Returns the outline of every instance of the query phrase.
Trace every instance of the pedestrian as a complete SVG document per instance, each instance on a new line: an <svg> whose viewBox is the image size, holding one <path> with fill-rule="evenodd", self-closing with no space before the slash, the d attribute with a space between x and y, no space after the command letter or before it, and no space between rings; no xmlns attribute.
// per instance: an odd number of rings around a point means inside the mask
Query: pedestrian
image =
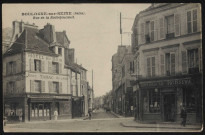
<svg viewBox="0 0 205 135"><path fill-rule="evenodd" d="M58 113L56 109L54 112L55 121L56 120L58 119Z"/></svg>
<svg viewBox="0 0 205 135"><path fill-rule="evenodd" d="M88 111L89 117L90 121L91 120L92 114L92 109L90 107Z"/></svg>
<svg viewBox="0 0 205 135"><path fill-rule="evenodd" d="M22 118L23 114L21 111L19 114L19 121L22 122Z"/></svg>
<svg viewBox="0 0 205 135"><path fill-rule="evenodd" d="M185 127L186 126L186 122L187 114L185 106L183 106L181 110L181 116L182 120L181 125Z"/></svg>

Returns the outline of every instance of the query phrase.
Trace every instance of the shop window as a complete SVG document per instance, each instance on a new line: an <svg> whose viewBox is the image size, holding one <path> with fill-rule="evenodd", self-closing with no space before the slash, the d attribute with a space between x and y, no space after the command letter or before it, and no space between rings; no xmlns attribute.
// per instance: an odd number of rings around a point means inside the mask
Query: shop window
<svg viewBox="0 0 205 135"><path fill-rule="evenodd" d="M58 70L58 63L56 62L52 62L52 73L59 73Z"/></svg>
<svg viewBox="0 0 205 135"><path fill-rule="evenodd" d="M41 70L41 61L39 60L34 60L34 70L38 72L42 71Z"/></svg>
<svg viewBox="0 0 205 135"><path fill-rule="evenodd" d="M184 97L184 102L186 106L187 110L187 112L191 113L196 111L196 100L195 96L196 94L194 93L196 92L191 89L183 89L184 96L185 98Z"/></svg>
<svg viewBox="0 0 205 135"><path fill-rule="evenodd" d="M165 56L165 61L166 71L166 75L170 76L168 75L174 75L175 73L175 54L173 53L166 53Z"/></svg>
<svg viewBox="0 0 205 135"><path fill-rule="evenodd" d="M198 19L197 13L197 9L193 9L195 10L188 11L187 14L187 31L188 33L197 32L197 17Z"/></svg>
<svg viewBox="0 0 205 135"><path fill-rule="evenodd" d="M147 76L149 77L153 76L151 77L155 76L155 57L148 57L147 60Z"/></svg>
<svg viewBox="0 0 205 135"><path fill-rule="evenodd" d="M160 93L158 89L153 89L155 90L150 90L149 93L149 112L152 113L156 113L160 112Z"/></svg>
<svg viewBox="0 0 205 135"><path fill-rule="evenodd" d="M198 73L199 71L199 58L198 49L191 49L193 50L188 50L188 63L189 73Z"/></svg>
<svg viewBox="0 0 205 135"><path fill-rule="evenodd" d="M170 38L174 37L174 15L169 15L171 16L166 16L165 18L166 24L165 22L166 28L166 32L167 30L166 37L166 38Z"/></svg>
<svg viewBox="0 0 205 135"><path fill-rule="evenodd" d="M34 82L34 86L35 90L34 88L35 92L41 92L41 81L39 81L35 80Z"/></svg>

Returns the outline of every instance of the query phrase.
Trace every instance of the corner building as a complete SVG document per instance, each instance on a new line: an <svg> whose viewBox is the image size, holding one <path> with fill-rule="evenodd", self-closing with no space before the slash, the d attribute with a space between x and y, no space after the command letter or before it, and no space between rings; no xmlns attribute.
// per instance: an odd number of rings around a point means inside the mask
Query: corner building
<svg viewBox="0 0 205 135"><path fill-rule="evenodd" d="M23 113L23 121L48 120L54 119L54 111L57 110L58 112L58 119L64 119L72 117L72 93L75 92L74 95L79 96L80 84L78 89L80 74L75 73L77 72L72 73L71 66L67 64L70 59L68 59L68 53L70 41L68 39L65 31L61 32L55 32L54 26L48 23L44 28L39 30L37 26L33 24L27 24L23 22L13 21L13 36L12 40L13 42L11 46L5 53L3 56L3 75L4 113L8 118L10 120L18 120L19 113ZM76 76L74 82L75 80L75 87L71 89L71 80L72 76Z"/></svg>
<svg viewBox="0 0 205 135"><path fill-rule="evenodd" d="M137 100L138 112L137 119L141 121L164 122L181 122L180 113L182 105L185 105L187 109L187 123L198 123L202 122L202 48L201 17L201 5L196 3L192 4L176 3L173 4L161 3L159 4L153 4L148 8L140 12L136 17L133 25L132 46L134 54L137 58L136 60L139 66L137 70L138 74L137 80L135 86L138 90L139 95Z"/></svg>

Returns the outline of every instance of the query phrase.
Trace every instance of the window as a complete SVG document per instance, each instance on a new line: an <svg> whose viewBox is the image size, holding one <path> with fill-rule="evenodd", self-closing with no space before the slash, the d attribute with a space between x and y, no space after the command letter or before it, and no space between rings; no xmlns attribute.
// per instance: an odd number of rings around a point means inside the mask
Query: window
<svg viewBox="0 0 205 135"><path fill-rule="evenodd" d="M187 31L188 33L197 32L197 21L198 17L197 14L197 9L193 9L195 10L188 11L187 14Z"/></svg>
<svg viewBox="0 0 205 135"><path fill-rule="evenodd" d="M194 112L195 112L196 108L195 110L196 106L196 92L192 90L187 88L188 89L183 89L183 96L186 98L183 98L183 102L185 103L187 110L187 112L191 112L189 113Z"/></svg>
<svg viewBox="0 0 205 135"><path fill-rule="evenodd" d="M53 91L54 93L58 93L59 91L59 83L57 82L53 82Z"/></svg>
<svg viewBox="0 0 205 135"><path fill-rule="evenodd" d="M58 73L58 63L54 62L52 62L52 73Z"/></svg>
<svg viewBox="0 0 205 135"><path fill-rule="evenodd" d="M131 62L130 63L130 73L134 73L134 61L133 61Z"/></svg>
<svg viewBox="0 0 205 135"><path fill-rule="evenodd" d="M166 70L166 75L174 75L175 73L175 54L173 53L166 53L165 56L165 65L166 69L165 72Z"/></svg>
<svg viewBox="0 0 205 135"><path fill-rule="evenodd" d="M150 34L149 36L150 30L149 31L150 25L150 21L148 21L146 22L145 31L145 37L146 43L149 43L150 41Z"/></svg>
<svg viewBox="0 0 205 135"><path fill-rule="evenodd" d="M147 75L148 77L155 76L155 57L148 57L147 60Z"/></svg>
<svg viewBox="0 0 205 135"><path fill-rule="evenodd" d="M153 41L154 41L154 21L151 21L150 27L151 27L150 40Z"/></svg>
<svg viewBox="0 0 205 135"><path fill-rule="evenodd" d="M41 70L41 61L39 60L34 60L34 70L40 72Z"/></svg>
<svg viewBox="0 0 205 135"><path fill-rule="evenodd" d="M160 93L158 89L153 89L155 90L150 90L149 93L149 112L151 113L155 113L160 112Z"/></svg>
<svg viewBox="0 0 205 135"><path fill-rule="evenodd" d="M14 91L15 83L13 82L8 82L8 84L7 88L8 86L7 91L10 93L14 93Z"/></svg>
<svg viewBox="0 0 205 135"><path fill-rule="evenodd" d="M192 50L188 50L188 63L189 73L194 73L199 72L199 58L198 49L190 49Z"/></svg>
<svg viewBox="0 0 205 135"><path fill-rule="evenodd" d="M10 75L15 73L15 62L12 61L12 62L7 63L7 74Z"/></svg>
<svg viewBox="0 0 205 135"><path fill-rule="evenodd" d="M62 55L62 48L58 48L58 54Z"/></svg>
<svg viewBox="0 0 205 135"><path fill-rule="evenodd" d="M167 33L166 34L166 38L170 38L174 37L174 15L170 15L170 16L165 17L166 24L164 25L166 25L166 29Z"/></svg>
<svg viewBox="0 0 205 135"><path fill-rule="evenodd" d="M123 65L122 70L122 77L126 76L125 75L125 65Z"/></svg>
<svg viewBox="0 0 205 135"><path fill-rule="evenodd" d="M41 92L41 81L34 81L34 91L37 92Z"/></svg>

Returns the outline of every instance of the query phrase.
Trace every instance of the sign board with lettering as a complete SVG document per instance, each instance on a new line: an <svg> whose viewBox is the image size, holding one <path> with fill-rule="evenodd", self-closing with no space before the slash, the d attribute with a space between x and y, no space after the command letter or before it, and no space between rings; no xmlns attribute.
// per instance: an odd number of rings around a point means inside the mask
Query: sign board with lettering
<svg viewBox="0 0 205 135"><path fill-rule="evenodd" d="M191 78L183 78L181 79L172 79L168 80L154 81L140 82L139 84L140 88L154 88L163 87L167 87L180 86L191 85L193 84L191 80Z"/></svg>

